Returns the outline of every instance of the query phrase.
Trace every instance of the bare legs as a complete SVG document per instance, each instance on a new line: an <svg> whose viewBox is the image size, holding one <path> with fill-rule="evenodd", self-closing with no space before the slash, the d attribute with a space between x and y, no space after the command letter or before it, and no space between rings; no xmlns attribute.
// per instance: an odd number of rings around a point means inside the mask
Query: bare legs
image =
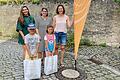
<svg viewBox="0 0 120 80"><path fill-rule="evenodd" d="M61 58L60 63L63 64L64 56L65 50L65 46L63 45L61 45Z"/></svg>
<svg viewBox="0 0 120 80"><path fill-rule="evenodd" d="M55 54L58 55L58 45L56 43L55 50Z"/></svg>
<svg viewBox="0 0 120 80"><path fill-rule="evenodd" d="M64 56L65 50L65 46L63 45L60 46L61 50L61 55L60 64L63 64ZM58 45L56 45L56 47L55 52L57 56L58 54Z"/></svg>
<svg viewBox="0 0 120 80"><path fill-rule="evenodd" d="M27 56L28 57L27 49L26 45L22 45L23 51L23 59L27 58L25 57Z"/></svg>

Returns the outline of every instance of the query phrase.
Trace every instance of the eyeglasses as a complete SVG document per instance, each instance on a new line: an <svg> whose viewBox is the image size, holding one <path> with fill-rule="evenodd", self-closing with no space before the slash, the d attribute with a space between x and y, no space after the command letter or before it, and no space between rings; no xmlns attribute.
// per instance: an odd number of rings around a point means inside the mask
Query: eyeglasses
<svg viewBox="0 0 120 80"><path fill-rule="evenodd" d="M31 30L36 30L34 29L28 29Z"/></svg>

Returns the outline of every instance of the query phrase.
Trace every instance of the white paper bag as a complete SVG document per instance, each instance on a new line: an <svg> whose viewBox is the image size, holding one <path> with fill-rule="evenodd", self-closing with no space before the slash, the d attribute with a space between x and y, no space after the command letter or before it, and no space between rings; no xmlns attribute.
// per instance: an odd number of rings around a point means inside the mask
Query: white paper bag
<svg viewBox="0 0 120 80"><path fill-rule="evenodd" d="M40 79L41 77L41 59L37 59L35 60L24 60L24 80L36 79Z"/></svg>
<svg viewBox="0 0 120 80"><path fill-rule="evenodd" d="M44 69L44 73L47 75L57 72L58 70L57 61L58 63L58 56L56 55L52 56L45 57Z"/></svg>

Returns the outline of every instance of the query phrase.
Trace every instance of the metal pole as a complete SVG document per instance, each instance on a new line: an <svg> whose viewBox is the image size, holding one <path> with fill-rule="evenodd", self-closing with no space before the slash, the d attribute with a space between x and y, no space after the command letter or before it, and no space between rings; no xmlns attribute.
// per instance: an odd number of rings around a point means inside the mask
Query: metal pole
<svg viewBox="0 0 120 80"><path fill-rule="evenodd" d="M75 70L77 70L77 65L76 67L77 64L75 59Z"/></svg>

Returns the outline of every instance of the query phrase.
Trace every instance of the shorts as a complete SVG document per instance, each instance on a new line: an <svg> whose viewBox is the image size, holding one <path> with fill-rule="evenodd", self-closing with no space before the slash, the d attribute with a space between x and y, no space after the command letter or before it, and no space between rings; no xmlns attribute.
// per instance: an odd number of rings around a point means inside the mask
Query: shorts
<svg viewBox="0 0 120 80"><path fill-rule="evenodd" d="M67 33L61 32L55 32L56 40L56 44L65 45L66 45L67 37Z"/></svg>

